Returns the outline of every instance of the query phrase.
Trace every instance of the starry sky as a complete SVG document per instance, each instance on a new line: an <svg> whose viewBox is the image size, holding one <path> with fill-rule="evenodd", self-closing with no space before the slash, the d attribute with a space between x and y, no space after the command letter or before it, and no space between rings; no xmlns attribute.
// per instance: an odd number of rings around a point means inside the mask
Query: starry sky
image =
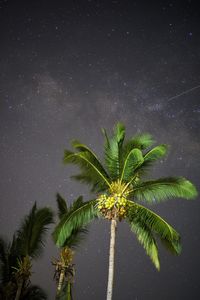
<svg viewBox="0 0 200 300"><path fill-rule="evenodd" d="M161 161L152 171L152 178L173 175L188 177L199 188L200 166L199 162L200 142L200 12L196 1L126 1L77 0L55 1L22 1L0 0L0 162L1 168L0 233L10 238L22 218L30 209L35 201L41 206L56 208L55 194L58 192L70 202L82 193L85 200L93 198L86 186L73 182L70 177L76 169L62 164L63 150L70 147L70 141L75 138L90 146L101 158L103 142L101 128L106 127L110 133L116 121L121 121L126 125L128 137L140 132L150 132L158 143L170 144L170 151L167 158ZM114 289L114 300L159 300L200 299L199 275L200 263L199 255L200 243L199 231L200 223L200 205L199 198L193 201L176 199L151 207L177 229L182 237L183 250L180 257L173 257L164 250L160 248L161 271L157 272L149 259L126 224L122 222L117 232L116 269ZM109 225L107 221L97 220L91 225L89 235L76 254L76 277L74 287L74 296L76 300L94 299L99 300L105 299L107 275L109 238ZM51 260L58 252L51 239L50 230L44 255L34 266L33 282L38 284L46 290L50 300L54 300L55 290Z"/></svg>

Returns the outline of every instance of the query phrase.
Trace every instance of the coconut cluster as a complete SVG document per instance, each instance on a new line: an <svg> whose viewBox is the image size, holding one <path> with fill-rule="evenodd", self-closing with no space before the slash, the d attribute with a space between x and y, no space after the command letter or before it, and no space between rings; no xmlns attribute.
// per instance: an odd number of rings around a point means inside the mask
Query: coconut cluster
<svg viewBox="0 0 200 300"><path fill-rule="evenodd" d="M66 265L67 266L69 266L72 262L74 254L74 253L70 248L66 247L64 247L61 251L60 255L62 263Z"/></svg>
<svg viewBox="0 0 200 300"><path fill-rule="evenodd" d="M129 204L125 197L121 194L117 193L116 193L109 195L103 194L99 196L98 201L98 206L97 206L100 212L103 214L105 218L110 219L116 218L120 220L121 220L126 217L126 214L127 208Z"/></svg>

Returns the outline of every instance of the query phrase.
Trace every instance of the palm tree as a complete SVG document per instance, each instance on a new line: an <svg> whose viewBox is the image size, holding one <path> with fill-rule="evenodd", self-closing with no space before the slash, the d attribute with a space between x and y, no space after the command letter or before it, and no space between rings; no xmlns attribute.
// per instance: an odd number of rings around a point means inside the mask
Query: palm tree
<svg viewBox="0 0 200 300"><path fill-rule="evenodd" d="M30 299L34 299L34 295L38 295L38 299L45 299L45 294L39 287L30 285L30 280L32 264L32 259L38 258L42 253L44 245L44 239L48 228L47 226L53 222L53 214L49 208L44 208L38 209L35 202L29 214L24 219L20 226L19 230L13 235L13 239L11 243L7 243L2 237L0 240L0 263L1 287L2 285L1 291L6 295L7 299L13 299L17 300L22 299L29 293Z"/></svg>
<svg viewBox="0 0 200 300"><path fill-rule="evenodd" d="M125 141L125 128L123 124L119 123L115 126L113 137L108 137L106 130L102 130L105 137L104 154L105 164L103 165L91 149L78 141L73 141L72 144L74 151L65 150L64 159L65 164L71 163L80 166L81 173L72 177L75 179L91 185L91 191L96 192L98 195L96 199L86 202L69 216L65 216L55 230L54 235L57 245L62 246L64 242L70 235L74 228L87 224L95 217L99 215L111 221L111 228L108 281L107 292L107 300L112 299L114 268L115 234L118 221L126 220L151 259L156 268L159 270L160 266L158 254L157 238L160 238L164 245L174 253L179 254L181 250L180 239L180 235L163 219L155 213L141 204L141 202L153 204L172 198L180 198L193 199L197 194L196 189L192 183L183 177L169 177L150 180L146 178L151 166L158 160L162 158L166 155L168 147L164 144L152 147L154 143L152 136L149 134L141 134L137 135Z"/></svg>
<svg viewBox="0 0 200 300"><path fill-rule="evenodd" d="M74 254L74 250L77 248L87 232L87 229L83 226L79 227L76 226L71 232L70 236L67 238L60 249L60 259L54 259L52 263L55 265L55 277L57 281L57 292L56 299L63 300L61 299L72 300L72 285L75 272L73 261ZM68 207L66 202L63 197L59 194L57 194L57 199L58 215L60 222L64 219L72 214L73 212L82 207L83 203L84 204L82 196L78 197L72 204L72 205ZM67 294L67 299L66 297Z"/></svg>
<svg viewBox="0 0 200 300"><path fill-rule="evenodd" d="M20 250L17 246L16 239L15 235L14 235L11 243L7 243L6 239L0 238L0 299L9 300L17 298L15 296L20 297L20 300L26 299L33 300L43 300L48 299L44 292L41 288L35 285L31 285L29 278L31 274L31 264L30 259L26 256L23 260L18 257L21 257ZM22 279L26 281L26 285L22 286ZM19 295L19 291L21 291L21 295ZM19 290L19 285L21 286ZM22 291L23 287L23 293Z"/></svg>

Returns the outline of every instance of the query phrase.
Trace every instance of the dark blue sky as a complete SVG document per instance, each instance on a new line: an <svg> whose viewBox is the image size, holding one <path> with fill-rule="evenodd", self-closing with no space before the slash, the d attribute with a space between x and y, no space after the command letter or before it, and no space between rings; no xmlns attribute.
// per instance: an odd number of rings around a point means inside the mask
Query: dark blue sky
<svg viewBox="0 0 200 300"><path fill-rule="evenodd" d="M7 1L0 1L0 158L1 172L0 189L1 193L0 212L0 233L10 237L22 218L29 211L35 200L40 206L47 205L55 209L55 195L58 191L70 202L80 194L86 199L93 197L85 186L72 182L69 177L75 170L71 167L62 166L63 149L68 147L71 140L76 138L89 145L101 156L103 141L100 128L105 127L110 131L119 119L126 125L128 137L139 132L150 132L158 142L171 145L168 158L160 162L153 171L152 177L181 175L187 177L199 188L200 115L200 10L195 1L47 1ZM177 229L182 237L183 251L180 257L173 257L162 249L160 253L162 270L158 273L133 235L125 224L120 224L117 234L116 271L114 291L114 300L159 300L200 299L199 272L200 266L199 253L200 243L199 234L200 220L199 216L200 208L199 200L189 201L176 199L151 208L156 211ZM76 256L75 300L93 299L100 300L105 299L107 273L109 238L109 222L97 221L91 227L89 236ZM55 288L51 258L57 255L57 251L49 236L45 255L34 267L33 281L38 283L48 292L50 300L54 299Z"/></svg>

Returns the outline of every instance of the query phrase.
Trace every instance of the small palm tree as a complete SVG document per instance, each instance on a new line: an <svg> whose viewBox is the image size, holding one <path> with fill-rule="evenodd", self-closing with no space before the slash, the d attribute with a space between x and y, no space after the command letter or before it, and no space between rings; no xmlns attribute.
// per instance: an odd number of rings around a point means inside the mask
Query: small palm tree
<svg viewBox="0 0 200 300"><path fill-rule="evenodd" d="M76 226L71 232L70 236L67 238L60 249L60 259L54 259L52 263L55 265L55 277L58 283L57 288L57 294L56 299L63 300L61 299L72 300L72 289L73 279L75 274L74 263L73 265L74 250L77 248L87 232L87 229L83 226ZM60 222L67 217L68 217L83 206L84 202L82 196L78 197L73 203L70 207L68 207L66 201L62 198L60 194L57 194L57 198L58 214ZM54 234L54 238L57 239ZM66 297L67 294L67 299Z"/></svg>
<svg viewBox="0 0 200 300"><path fill-rule="evenodd" d="M24 219L20 226L19 230L14 234L13 238L12 243L7 243L2 237L0 240L0 262L1 290L4 294L5 299L16 299L14 300L24 299L25 295L28 293L33 296L29 298L32 299L34 295L38 295L38 300L40 295L44 295L40 298L45 300L45 294L39 287L30 285L30 280L32 264L32 259L38 258L43 251L44 243L44 239L48 228L47 226L53 222L53 214L49 208L44 208L38 209L35 203L29 214Z"/></svg>
<svg viewBox="0 0 200 300"><path fill-rule="evenodd" d="M111 228L108 281L107 292L107 300L112 299L114 268L115 237L117 222L122 220L126 220L151 259L156 268L160 270L157 242L158 236L163 243L176 254L181 252L180 235L163 219L155 213L141 204L141 202L153 204L172 198L180 198L193 199L197 194L196 189L192 183L183 177L171 177L155 179L154 180L144 179L147 176L151 166L158 160L162 158L166 155L168 147L164 144L156 146L152 148L154 142L151 135L147 134L141 134L125 141L125 126L119 122L114 129L113 137L109 137L104 129L103 131L105 138L104 152L105 164L104 166L90 148L78 141L73 141L72 145L76 151L65 150L64 159L65 164L71 163L79 166L81 171L79 175L73 176L74 179L91 185L92 191L97 193L97 198L87 202L68 216L63 217L60 223L56 228L54 234L57 245L62 246L65 241L76 227L84 225L88 223L94 218L99 215L111 221Z"/></svg>

